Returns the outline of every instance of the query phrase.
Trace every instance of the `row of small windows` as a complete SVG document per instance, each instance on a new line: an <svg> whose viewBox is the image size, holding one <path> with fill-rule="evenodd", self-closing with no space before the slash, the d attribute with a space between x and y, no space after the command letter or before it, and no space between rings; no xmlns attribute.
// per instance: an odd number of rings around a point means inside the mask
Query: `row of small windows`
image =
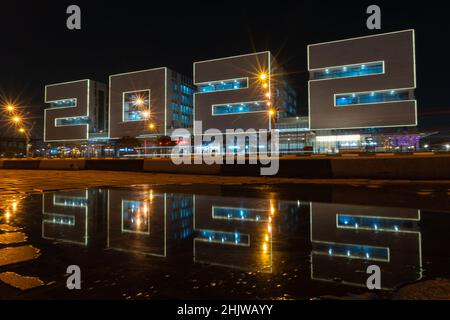
<svg viewBox="0 0 450 320"><path fill-rule="evenodd" d="M413 222L410 220L404 220L384 218L368 217L361 217L346 215L338 215L337 221L338 223L338 227L356 229L366 229L378 231L383 231L398 232L402 230L409 229L413 227Z"/></svg>
<svg viewBox="0 0 450 320"><path fill-rule="evenodd" d="M224 243L231 244L246 245L250 245L249 235L245 234L226 232L215 231L205 230L198 230L200 231L198 235L197 239L209 242Z"/></svg>
<svg viewBox="0 0 450 320"><path fill-rule="evenodd" d="M248 80L247 78L243 78L241 79L237 79L222 81L211 82L203 84L198 85L198 90L200 93L204 93L218 91L234 90L248 87Z"/></svg>
<svg viewBox="0 0 450 320"><path fill-rule="evenodd" d="M181 98L181 102L183 103L192 105L193 103L192 96L190 96L182 95Z"/></svg>
<svg viewBox="0 0 450 320"><path fill-rule="evenodd" d="M382 74L384 71L384 62L375 62L373 63L361 64L349 66L337 67L328 68L315 71L312 72L312 80L319 80L339 78L362 76L378 74Z"/></svg>
<svg viewBox="0 0 450 320"><path fill-rule="evenodd" d="M193 114L193 107L184 105L179 105L175 103L172 103L171 106L173 111L178 112L189 114Z"/></svg>
<svg viewBox="0 0 450 320"><path fill-rule="evenodd" d="M55 101L50 103L50 107L53 108L70 107L75 107L77 102L77 99L64 99L66 100L61 100Z"/></svg>
<svg viewBox="0 0 450 320"><path fill-rule="evenodd" d="M193 95L194 91L195 90L185 85L181 84L180 85L180 91L185 94L189 95Z"/></svg>
<svg viewBox="0 0 450 320"><path fill-rule="evenodd" d="M188 95L181 94L181 102L186 104L193 105L193 100L192 95L186 96ZM179 94L177 93L173 93L172 96L172 100L177 102Z"/></svg>
<svg viewBox="0 0 450 320"><path fill-rule="evenodd" d="M173 115L172 116L174 121L180 121L182 123L186 124L190 124L191 122L191 116L186 115L182 114L173 113Z"/></svg>
<svg viewBox="0 0 450 320"><path fill-rule="evenodd" d="M267 111L268 109L267 105L263 102L253 102L249 103L230 104L224 105L217 105L213 106L212 111L212 115L240 114L252 112L256 112Z"/></svg>
<svg viewBox="0 0 450 320"><path fill-rule="evenodd" d="M83 117L77 117L63 118L59 118L55 119L55 125L57 126L76 125L80 125L89 124L90 120L89 117L85 116L81 116Z"/></svg>
<svg viewBox="0 0 450 320"><path fill-rule="evenodd" d="M385 90L387 91L368 92L362 93L344 94L340 94L335 96L335 106L344 106L364 104L368 104L389 102L393 102L409 100L411 99L410 95L410 91L406 90Z"/></svg>
<svg viewBox="0 0 450 320"><path fill-rule="evenodd" d="M192 94L196 91L194 89L190 87L183 84L179 84L179 85L175 82L173 82L172 85L173 90L177 92L178 92L178 90L182 93L188 95L194 95Z"/></svg>
<svg viewBox="0 0 450 320"><path fill-rule="evenodd" d="M323 243L314 243L313 253L318 254L322 254L331 256L346 257L356 259L378 260L385 261L389 261L389 249L381 247L374 247L359 245L341 244L335 243L331 244Z"/></svg>
<svg viewBox="0 0 450 320"><path fill-rule="evenodd" d="M260 210L258 210L239 208L213 208L213 214L214 218L218 218L236 220L244 220L257 221L261 221L263 217L264 216L261 215L265 213Z"/></svg>

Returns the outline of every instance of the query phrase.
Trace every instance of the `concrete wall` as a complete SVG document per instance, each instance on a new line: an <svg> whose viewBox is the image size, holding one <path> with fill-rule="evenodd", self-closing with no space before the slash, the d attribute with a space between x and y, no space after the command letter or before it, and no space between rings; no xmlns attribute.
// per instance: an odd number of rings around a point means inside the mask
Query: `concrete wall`
<svg viewBox="0 0 450 320"><path fill-rule="evenodd" d="M314 179L344 179L348 178L371 179L450 180L450 155L422 155L390 156L386 155L376 156L360 156L356 155L351 157L293 157L280 159L278 177L284 177ZM155 172L181 174L192 174L234 176L260 176L260 165L183 165L174 165L170 159L90 159L86 160L80 159L66 159L24 160L19 159L15 160L0 160L0 169L34 169L57 170L98 170Z"/></svg>

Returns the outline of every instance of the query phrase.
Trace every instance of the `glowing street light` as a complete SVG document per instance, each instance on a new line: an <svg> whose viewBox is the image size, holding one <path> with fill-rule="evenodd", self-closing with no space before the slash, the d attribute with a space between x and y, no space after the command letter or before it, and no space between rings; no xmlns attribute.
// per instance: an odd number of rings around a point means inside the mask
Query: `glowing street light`
<svg viewBox="0 0 450 320"><path fill-rule="evenodd" d="M135 105L140 106L144 105L145 102L144 99L143 99L139 97L135 99Z"/></svg>
<svg viewBox="0 0 450 320"><path fill-rule="evenodd" d="M6 111L7 111L11 113L12 112L15 110L15 106L11 104L9 104L5 107Z"/></svg>
<svg viewBox="0 0 450 320"><path fill-rule="evenodd" d="M155 127L156 126L152 123L150 124L149 125L149 129L153 130Z"/></svg>
<svg viewBox="0 0 450 320"><path fill-rule="evenodd" d="M150 116L150 112L148 111L143 111L141 114L143 118L148 119Z"/></svg>
<svg viewBox="0 0 450 320"><path fill-rule="evenodd" d="M269 114L270 116L274 116L275 115L275 111L273 110L269 110Z"/></svg>
<svg viewBox="0 0 450 320"><path fill-rule="evenodd" d="M261 73L259 76L260 80L266 80L267 78L267 74L265 73Z"/></svg>
<svg viewBox="0 0 450 320"><path fill-rule="evenodd" d="M27 131L23 128L20 128L19 131L20 133L24 133Z"/></svg>
<svg viewBox="0 0 450 320"><path fill-rule="evenodd" d="M17 124L21 122L21 118L18 116L14 116L12 119L13 122Z"/></svg>

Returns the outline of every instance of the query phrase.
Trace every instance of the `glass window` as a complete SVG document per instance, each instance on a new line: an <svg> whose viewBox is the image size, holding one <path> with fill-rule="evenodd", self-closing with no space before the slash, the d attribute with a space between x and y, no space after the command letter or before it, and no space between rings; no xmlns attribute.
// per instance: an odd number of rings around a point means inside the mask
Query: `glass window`
<svg viewBox="0 0 450 320"><path fill-rule="evenodd" d="M384 91L379 91L360 93L346 94L342 94L336 95L335 100L335 106L344 106L364 104L369 104L389 102L394 102L401 101L410 100L410 92L407 90L388 90Z"/></svg>
<svg viewBox="0 0 450 320"><path fill-rule="evenodd" d="M150 90L141 90L143 91L126 92L123 96L123 121L141 121L149 117L150 109Z"/></svg>
<svg viewBox="0 0 450 320"><path fill-rule="evenodd" d="M248 86L248 80L247 78L243 78L241 79L237 79L222 81L211 82L203 84L198 85L199 92L202 93L212 92L217 91L234 90L238 89L247 88Z"/></svg>
<svg viewBox="0 0 450 320"><path fill-rule="evenodd" d="M61 126L80 125L84 125L89 123L90 121L89 117L85 116L81 116L83 117L77 117L59 118L55 119L55 125L57 126Z"/></svg>
<svg viewBox="0 0 450 320"><path fill-rule="evenodd" d="M384 71L384 62L373 62L375 63L360 64L356 65L344 66L328 68L312 71L312 80L319 80L339 78L353 77L360 76L364 76L378 74L382 74Z"/></svg>
<svg viewBox="0 0 450 320"><path fill-rule="evenodd" d="M266 103L262 102L253 102L251 103L228 104L226 105L217 105L213 106L212 115L238 114L253 112L258 112L267 111L268 109Z"/></svg>
<svg viewBox="0 0 450 320"><path fill-rule="evenodd" d="M71 107L75 107L77 102L77 99L73 98L74 99L69 99L54 101L50 103L50 107L53 108Z"/></svg>

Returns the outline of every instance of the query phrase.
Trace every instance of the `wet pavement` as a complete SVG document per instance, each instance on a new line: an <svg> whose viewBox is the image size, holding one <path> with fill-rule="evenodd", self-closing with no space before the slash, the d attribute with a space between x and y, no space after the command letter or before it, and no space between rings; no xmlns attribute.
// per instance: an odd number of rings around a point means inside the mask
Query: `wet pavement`
<svg viewBox="0 0 450 320"><path fill-rule="evenodd" d="M3 181L0 192L0 299L302 299L327 298L398 299L450 298L450 257L448 228L450 224L450 184L430 182L345 181L337 182L311 181L307 184L300 180L219 177L92 172L1 171ZM68 290L66 286L68 265L79 265L82 273L82 290ZM381 291L369 291L366 287L368 265L378 265L381 270Z"/></svg>

